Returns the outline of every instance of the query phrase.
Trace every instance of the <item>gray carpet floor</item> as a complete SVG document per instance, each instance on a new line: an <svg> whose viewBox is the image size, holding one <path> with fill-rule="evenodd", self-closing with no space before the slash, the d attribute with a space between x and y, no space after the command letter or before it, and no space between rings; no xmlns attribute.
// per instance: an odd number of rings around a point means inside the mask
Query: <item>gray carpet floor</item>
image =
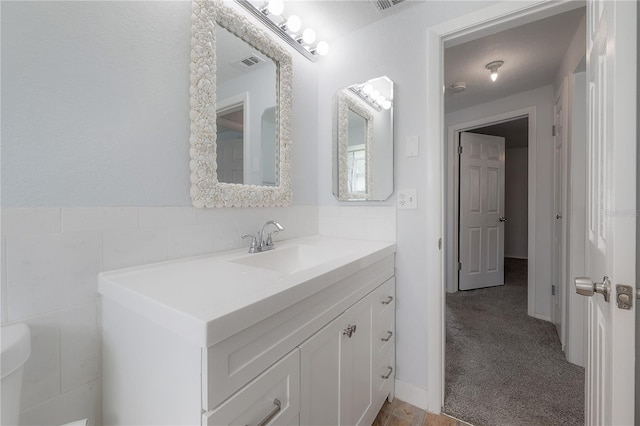
<svg viewBox="0 0 640 426"><path fill-rule="evenodd" d="M527 316L527 260L505 259L505 286L447 294L446 304L446 348L444 412L476 426L493 425L579 425L584 424L584 369L566 361L554 324Z"/></svg>

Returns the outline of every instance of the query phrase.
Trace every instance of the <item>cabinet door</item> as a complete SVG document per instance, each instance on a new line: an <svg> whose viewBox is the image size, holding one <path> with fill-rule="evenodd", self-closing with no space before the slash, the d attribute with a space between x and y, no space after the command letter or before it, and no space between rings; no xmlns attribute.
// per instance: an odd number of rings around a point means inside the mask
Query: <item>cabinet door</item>
<svg viewBox="0 0 640 426"><path fill-rule="evenodd" d="M370 419L373 410L373 383L372 379L373 357L373 333L372 324L374 299L371 293L315 334L300 346L301 362L301 413L300 422L304 425L353 425L371 423L375 415Z"/></svg>
<svg viewBox="0 0 640 426"><path fill-rule="evenodd" d="M351 425L370 424L376 416L371 417L373 402L373 382L372 378L373 360L373 324L374 300L372 293L346 311L348 326L356 326L351 337L345 336L348 341L344 348L342 364L344 377L344 385L341 389L342 399L346 404L347 424Z"/></svg>
<svg viewBox="0 0 640 426"><path fill-rule="evenodd" d="M345 315L343 314L324 327L300 346L301 380L301 403L300 424L309 426L344 425L346 416L344 412L345 404L340 404L342 381L341 362L346 338L343 333L345 326Z"/></svg>

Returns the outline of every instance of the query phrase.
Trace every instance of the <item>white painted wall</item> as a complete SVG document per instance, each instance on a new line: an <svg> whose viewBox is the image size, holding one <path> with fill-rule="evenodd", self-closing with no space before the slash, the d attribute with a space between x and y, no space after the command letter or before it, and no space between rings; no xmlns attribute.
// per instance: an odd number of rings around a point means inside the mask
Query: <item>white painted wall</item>
<svg viewBox="0 0 640 426"><path fill-rule="evenodd" d="M522 259L527 259L528 239L528 147L518 147L516 148L507 148L505 151L505 215L508 219L505 225L505 244L504 253L505 257L510 257Z"/></svg>
<svg viewBox="0 0 640 426"><path fill-rule="evenodd" d="M438 282L440 278L429 269L430 261L437 256L437 238L428 240L424 236L430 234L427 223L434 213L428 207L435 187L439 185L439 178L426 164L440 162L441 140L427 140L426 109L426 76L427 56L432 53L427 47L427 29L431 26L484 7L492 2L468 1L423 2L339 39L332 43L330 54L318 62L319 75L318 96L318 147L317 152L319 163L319 201L322 206L348 205L335 200L332 194L331 148L332 98L336 91L352 84L385 75L394 81L394 158L395 172L394 190L417 188L418 209L397 211L397 242L398 250L396 258L397 300L397 367L396 396L415 405L426 407L427 395L427 362L433 352L441 349L432 336L433 347L429 347L427 329L427 304L429 300L428 284ZM414 135L420 138L420 157L405 157L405 140ZM395 193L389 200L379 203L369 202L365 205L395 205Z"/></svg>
<svg viewBox="0 0 640 426"><path fill-rule="evenodd" d="M529 265L534 268L535 286L534 316L550 321L551 293L551 256L553 201L552 193L553 167L553 139L551 135L552 117L553 87L549 85L488 103L475 106L448 113L445 117L445 127L451 126L530 107L536 107L536 129L537 139L535 156L536 160L535 225L536 234L535 249L535 265Z"/></svg>

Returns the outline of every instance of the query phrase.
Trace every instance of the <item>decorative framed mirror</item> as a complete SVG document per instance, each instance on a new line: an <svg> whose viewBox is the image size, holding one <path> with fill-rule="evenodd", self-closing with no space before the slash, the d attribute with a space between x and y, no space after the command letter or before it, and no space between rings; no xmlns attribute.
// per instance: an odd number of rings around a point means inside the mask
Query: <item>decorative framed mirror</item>
<svg viewBox="0 0 640 426"><path fill-rule="evenodd" d="M190 148L191 188L190 193L193 205L197 207L246 207L285 206L291 203L291 142L290 138L292 63L291 55L268 34L220 0L192 2L190 114L191 124Z"/></svg>
<svg viewBox="0 0 640 426"><path fill-rule="evenodd" d="M361 83L352 85L338 91L334 98L334 157L333 194L339 201L378 201L385 200L393 193L393 82L387 77L383 76Z"/></svg>

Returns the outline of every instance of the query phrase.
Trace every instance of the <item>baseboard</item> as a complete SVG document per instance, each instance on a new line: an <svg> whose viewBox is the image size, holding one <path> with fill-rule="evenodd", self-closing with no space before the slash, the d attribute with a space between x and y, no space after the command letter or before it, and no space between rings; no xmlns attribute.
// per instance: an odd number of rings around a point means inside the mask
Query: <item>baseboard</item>
<svg viewBox="0 0 640 426"><path fill-rule="evenodd" d="M395 382L395 397L401 400L417 407L426 411L427 407L427 391L419 388L413 385L396 379Z"/></svg>
<svg viewBox="0 0 640 426"><path fill-rule="evenodd" d="M504 255L504 258L510 258L524 260L528 260L528 257L526 256L520 256Z"/></svg>
<svg viewBox="0 0 640 426"><path fill-rule="evenodd" d="M530 315L535 318L549 322L552 322L552 320L550 316L542 315L543 314L538 314L534 313L534 314Z"/></svg>

